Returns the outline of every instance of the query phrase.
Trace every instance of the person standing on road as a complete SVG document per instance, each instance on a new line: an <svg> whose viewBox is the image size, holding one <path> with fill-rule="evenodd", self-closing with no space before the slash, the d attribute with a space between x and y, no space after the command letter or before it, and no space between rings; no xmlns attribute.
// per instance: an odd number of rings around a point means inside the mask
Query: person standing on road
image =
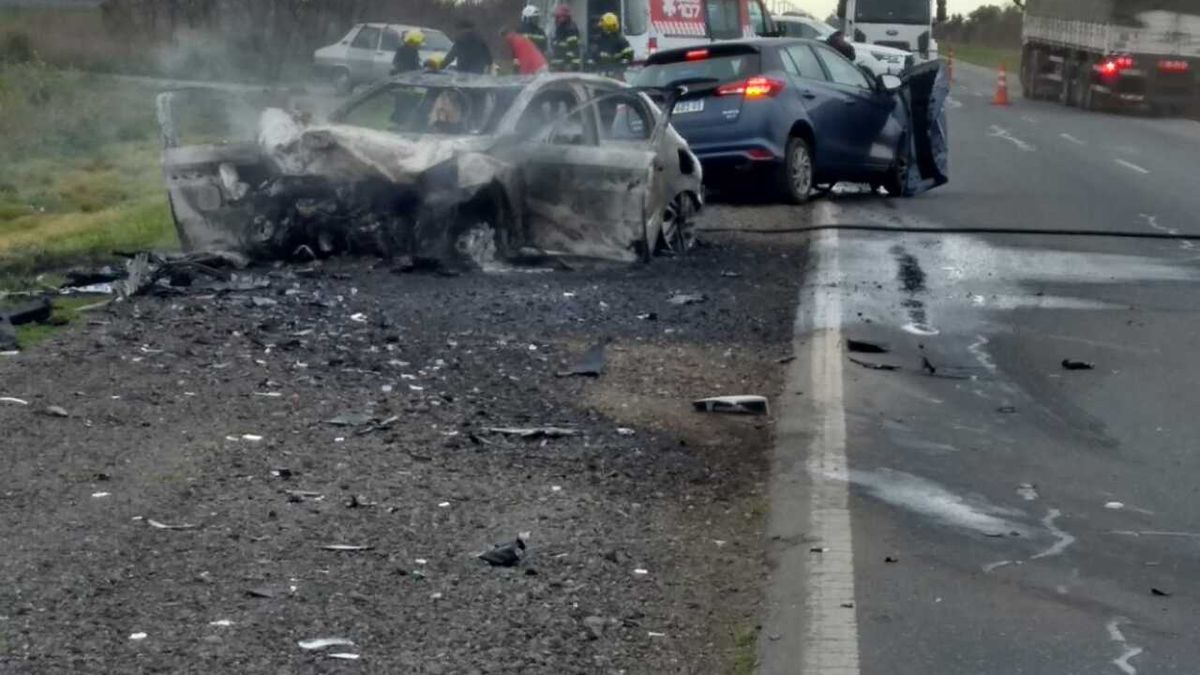
<svg viewBox="0 0 1200 675"><path fill-rule="evenodd" d="M572 18L571 8L567 5L562 4L557 6L554 12L555 22L555 27L552 45L551 68L556 71L580 71L580 46L581 33Z"/></svg>
<svg viewBox="0 0 1200 675"><path fill-rule="evenodd" d="M539 50L543 55L547 54L548 43L546 34L540 24L541 16L540 11L535 5L528 5L522 10L521 17L521 23L517 32L531 41Z"/></svg>
<svg viewBox="0 0 1200 675"><path fill-rule="evenodd" d="M455 65L458 71L466 73L482 74L487 72L493 65L493 58L490 50L485 41L475 28L474 24L471 20L465 19L458 23L459 30L452 47L441 64L443 68Z"/></svg>
<svg viewBox="0 0 1200 675"><path fill-rule="evenodd" d="M610 12L603 15L599 22L599 34L591 45L589 64L591 70L619 78L633 61L634 51L626 37L621 32L620 21L616 14Z"/></svg>
<svg viewBox="0 0 1200 675"><path fill-rule="evenodd" d="M514 60L514 65L516 72L522 75L532 75L548 70L548 64L545 58L534 42L527 37L515 31L505 30L502 35L513 54Z"/></svg>
<svg viewBox="0 0 1200 675"><path fill-rule="evenodd" d="M403 36L401 45L397 49L393 58L391 73L393 75L410 72L419 71L422 67L420 51L425 42L425 38L423 32L417 29L413 29L406 32Z"/></svg>

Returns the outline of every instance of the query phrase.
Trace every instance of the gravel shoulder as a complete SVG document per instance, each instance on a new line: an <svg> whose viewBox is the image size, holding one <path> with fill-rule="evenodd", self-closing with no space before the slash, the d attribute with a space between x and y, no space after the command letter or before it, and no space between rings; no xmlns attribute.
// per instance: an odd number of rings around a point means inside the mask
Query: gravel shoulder
<svg viewBox="0 0 1200 675"><path fill-rule="evenodd" d="M396 274L374 261L338 260L315 267L262 269L272 286L247 293L140 298L102 313L20 356L0 360L0 394L30 403L1 403L0 488L0 672L123 672L716 673L734 670L757 620L764 566L762 537L772 418L707 415L691 411L690 400L711 394L778 394L805 257L802 245L725 238L682 258L632 268L464 275ZM601 338L609 339L606 372L599 378L555 376ZM528 531L526 557L515 567L490 567L475 555ZM489 432L490 428L546 425L578 431L569 437L524 439ZM355 644L304 651L298 640L343 637ZM706 301L680 306L668 302L674 293L703 293ZM356 415L373 422L337 427L329 420ZM367 547L364 551L326 550L329 545Z"/></svg>

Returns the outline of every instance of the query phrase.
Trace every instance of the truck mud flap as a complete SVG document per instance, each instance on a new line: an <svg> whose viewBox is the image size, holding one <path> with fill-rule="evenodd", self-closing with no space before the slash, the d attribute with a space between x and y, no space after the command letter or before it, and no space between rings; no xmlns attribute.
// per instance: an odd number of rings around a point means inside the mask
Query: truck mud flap
<svg viewBox="0 0 1200 675"><path fill-rule="evenodd" d="M950 90L948 72L937 60L916 66L904 74L905 86L900 94L909 117L911 134L907 134L909 159L904 194L910 196L925 192L948 182L948 167L949 143L945 106Z"/></svg>

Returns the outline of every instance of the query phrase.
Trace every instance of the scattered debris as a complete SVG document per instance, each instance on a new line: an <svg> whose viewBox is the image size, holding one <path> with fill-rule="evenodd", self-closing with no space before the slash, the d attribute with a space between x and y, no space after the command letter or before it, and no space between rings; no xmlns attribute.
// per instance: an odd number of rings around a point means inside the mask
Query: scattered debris
<svg viewBox="0 0 1200 675"><path fill-rule="evenodd" d="M812 553L822 553L830 551L829 547L810 547L809 552Z"/></svg>
<svg viewBox="0 0 1200 675"><path fill-rule="evenodd" d="M639 320L648 321L655 321L659 318L656 312L650 312L646 313L638 314L637 317Z"/></svg>
<svg viewBox="0 0 1200 675"><path fill-rule="evenodd" d="M355 646L354 642L346 638L340 638L335 637L331 638L318 638L298 641L297 644L302 650L312 651L321 650L336 646Z"/></svg>
<svg viewBox="0 0 1200 675"><path fill-rule="evenodd" d="M683 306L702 303L708 299L706 295L702 293L676 293L669 298L668 302L672 305L679 306Z"/></svg>
<svg viewBox="0 0 1200 675"><path fill-rule="evenodd" d="M776 360L776 363L781 364L788 364L796 360L796 356L788 356L782 357Z"/></svg>
<svg viewBox="0 0 1200 675"><path fill-rule="evenodd" d="M69 412L60 406L48 406L40 411L40 414L51 417L66 418L70 417Z"/></svg>
<svg viewBox="0 0 1200 675"><path fill-rule="evenodd" d="M588 639L595 640L601 639L610 621L595 615L586 617L582 621L583 625L589 632Z"/></svg>
<svg viewBox="0 0 1200 675"><path fill-rule="evenodd" d="M1038 499L1039 495L1034 484L1030 483L1020 483L1017 489L1017 494L1027 501L1033 501Z"/></svg>
<svg viewBox="0 0 1200 675"><path fill-rule="evenodd" d="M111 496L111 493L107 492L96 492L91 495L92 498L105 498Z"/></svg>
<svg viewBox="0 0 1200 675"><path fill-rule="evenodd" d="M274 587L266 586L262 586L245 590L245 594L249 597L268 599L274 599L280 595L280 591Z"/></svg>
<svg viewBox="0 0 1200 675"><path fill-rule="evenodd" d="M17 405L26 406L30 405L28 401L22 399L11 397L0 397L0 403L11 404Z"/></svg>
<svg viewBox="0 0 1200 675"><path fill-rule="evenodd" d="M649 575L649 571L645 569L641 568L635 568L632 573L637 576L645 576Z"/></svg>
<svg viewBox="0 0 1200 675"><path fill-rule="evenodd" d="M888 364L884 364L868 362L853 358L854 357L848 357L849 361L860 366L871 370L888 371L897 371L901 369L899 366Z"/></svg>
<svg viewBox="0 0 1200 675"><path fill-rule="evenodd" d="M326 657L331 659L348 660L358 660L362 657L358 654L354 653L346 653L340 652L338 653L331 653L326 655Z"/></svg>
<svg viewBox="0 0 1200 675"><path fill-rule="evenodd" d="M928 358L923 356L922 359L922 367L925 372L930 375L936 375L938 369L930 362Z"/></svg>
<svg viewBox="0 0 1200 675"><path fill-rule="evenodd" d="M137 632L130 634L129 639L133 641L138 641L145 640L148 636L148 634L144 632Z"/></svg>
<svg viewBox="0 0 1200 675"><path fill-rule="evenodd" d="M898 563L898 558L893 556L886 556L884 560L885 563Z"/></svg>
<svg viewBox="0 0 1200 675"><path fill-rule="evenodd" d="M1158 588L1151 588L1152 595L1160 597L1170 597L1172 594L1169 592L1162 590Z"/></svg>
<svg viewBox="0 0 1200 675"><path fill-rule="evenodd" d="M625 436L632 436L636 434L635 430L631 428L619 427L616 431L618 435Z"/></svg>
<svg viewBox="0 0 1200 675"><path fill-rule="evenodd" d="M763 415L769 414L769 405L766 397L755 395L736 395L712 397L693 401L693 408L699 412Z"/></svg>
<svg viewBox="0 0 1200 675"><path fill-rule="evenodd" d="M583 376L598 377L603 373L606 363L605 351L609 340L605 339L590 347L569 369L557 373L557 377Z"/></svg>
<svg viewBox="0 0 1200 675"><path fill-rule="evenodd" d="M1001 406L996 409L997 412L1003 414L1013 414L1017 412L1017 407L1009 405L1004 405L1006 406Z"/></svg>
<svg viewBox="0 0 1200 675"><path fill-rule="evenodd" d="M370 545L355 545L333 544L320 546L322 549L330 551L345 552L359 552L372 550L374 547Z"/></svg>
<svg viewBox="0 0 1200 675"><path fill-rule="evenodd" d="M196 524L184 524L174 525L168 524L152 519L146 519L147 524L156 529L181 531L182 530L189 530L198 529L200 526Z"/></svg>
<svg viewBox="0 0 1200 675"><path fill-rule="evenodd" d="M1069 359L1064 359L1061 364L1063 369L1068 370L1091 370L1095 368L1095 364L1088 362Z"/></svg>
<svg viewBox="0 0 1200 675"><path fill-rule="evenodd" d="M851 609L855 607L855 606L853 602L844 602L839 605L843 608Z"/></svg>
<svg viewBox="0 0 1200 675"><path fill-rule="evenodd" d="M501 427L492 427L487 429L488 432L502 435L515 436L528 440L544 438L557 438L575 436L580 435L581 431L574 429L549 426L543 427L525 427L521 428Z"/></svg>
<svg viewBox="0 0 1200 675"><path fill-rule="evenodd" d="M478 555L480 559L492 566L511 567L517 565L524 556L527 545L525 539L529 534L521 533L514 540L499 544L495 544L493 548Z"/></svg>
<svg viewBox="0 0 1200 675"><path fill-rule="evenodd" d="M1112 501L1105 503L1104 508L1112 510L1119 510L1124 508L1125 506L1122 502L1116 501Z"/></svg>
<svg viewBox="0 0 1200 675"><path fill-rule="evenodd" d="M855 353L883 354L891 352L889 348L871 342L847 339L847 347L848 351Z"/></svg>
<svg viewBox="0 0 1200 675"><path fill-rule="evenodd" d="M260 442L265 439L262 435L248 434L243 434L240 438L241 440L254 443Z"/></svg>
<svg viewBox="0 0 1200 675"><path fill-rule="evenodd" d="M234 621L227 619L214 620L216 621L209 622L208 626L219 627L229 627L234 625Z"/></svg>
<svg viewBox="0 0 1200 675"><path fill-rule="evenodd" d="M364 413L345 413L337 416L327 421L328 424L340 427L355 427L367 425L374 421L374 416Z"/></svg>
<svg viewBox="0 0 1200 675"><path fill-rule="evenodd" d="M721 277L728 278L738 278L742 276L740 273L726 270L721 272Z"/></svg>

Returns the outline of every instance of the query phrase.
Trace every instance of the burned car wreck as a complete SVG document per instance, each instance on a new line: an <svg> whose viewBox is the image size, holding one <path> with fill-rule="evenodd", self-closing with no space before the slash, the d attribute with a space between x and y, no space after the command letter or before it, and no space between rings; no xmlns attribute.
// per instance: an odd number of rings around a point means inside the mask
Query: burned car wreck
<svg viewBox="0 0 1200 675"><path fill-rule="evenodd" d="M163 169L172 212L183 247L189 251L233 251L257 260L353 253L488 266L492 263L550 256L632 261L691 244L691 219L703 203L700 165L670 121L646 95L611 79L581 74L546 74L531 78L425 74L392 78L349 100L323 122L309 123L302 115L271 107L257 115L253 141L181 144L181 117L187 112L182 91L165 93L157 101L164 142Z"/></svg>

